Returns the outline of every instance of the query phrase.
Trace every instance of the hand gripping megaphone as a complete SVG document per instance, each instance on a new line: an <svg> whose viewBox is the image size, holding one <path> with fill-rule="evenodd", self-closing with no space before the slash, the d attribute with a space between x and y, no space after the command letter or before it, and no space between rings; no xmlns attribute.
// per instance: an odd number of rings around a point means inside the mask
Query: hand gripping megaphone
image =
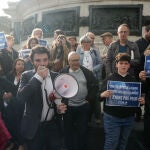
<svg viewBox="0 0 150 150"><path fill-rule="evenodd" d="M62 97L66 98L70 98L74 97L77 93L79 88L78 85L77 81L72 75L65 73L63 74L61 74L56 77L54 81L54 87L57 93Z"/></svg>

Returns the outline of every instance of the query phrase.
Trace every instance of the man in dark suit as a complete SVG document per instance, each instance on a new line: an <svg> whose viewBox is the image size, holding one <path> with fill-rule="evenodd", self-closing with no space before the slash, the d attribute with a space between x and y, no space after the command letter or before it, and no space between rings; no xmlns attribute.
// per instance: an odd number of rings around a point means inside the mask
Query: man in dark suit
<svg viewBox="0 0 150 150"><path fill-rule="evenodd" d="M48 68L49 61L50 55L46 47L37 46L32 49L31 55L31 59L35 69L33 70L27 71L22 74L22 76L19 87L18 92L18 100L24 103L25 103L25 108L21 126L21 132L24 138L26 139L27 145L28 150L60 150L61 146L61 137L59 129L59 125L57 121L58 113L64 112L66 110L66 106L65 105L61 103L61 98L57 95L54 92L53 86L53 82L55 78L58 74L50 71Z"/></svg>

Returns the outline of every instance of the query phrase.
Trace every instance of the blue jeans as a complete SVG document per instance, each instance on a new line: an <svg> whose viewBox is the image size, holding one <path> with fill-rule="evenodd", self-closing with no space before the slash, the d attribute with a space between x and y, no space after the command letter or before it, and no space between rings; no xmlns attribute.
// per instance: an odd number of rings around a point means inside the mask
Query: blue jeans
<svg viewBox="0 0 150 150"><path fill-rule="evenodd" d="M119 118L108 114L106 113L104 113L104 123L105 139L104 150L125 150L128 140L128 138L133 128L134 124L134 116L130 117L123 118Z"/></svg>

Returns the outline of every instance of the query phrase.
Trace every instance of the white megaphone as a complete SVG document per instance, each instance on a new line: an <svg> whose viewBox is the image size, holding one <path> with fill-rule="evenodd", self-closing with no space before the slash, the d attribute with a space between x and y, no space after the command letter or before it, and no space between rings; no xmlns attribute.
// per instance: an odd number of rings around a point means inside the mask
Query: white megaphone
<svg viewBox="0 0 150 150"><path fill-rule="evenodd" d="M57 93L62 97L66 98L70 98L74 97L77 93L79 88L78 85L77 81L72 75L68 74L61 74L57 76L54 81L54 87Z"/></svg>

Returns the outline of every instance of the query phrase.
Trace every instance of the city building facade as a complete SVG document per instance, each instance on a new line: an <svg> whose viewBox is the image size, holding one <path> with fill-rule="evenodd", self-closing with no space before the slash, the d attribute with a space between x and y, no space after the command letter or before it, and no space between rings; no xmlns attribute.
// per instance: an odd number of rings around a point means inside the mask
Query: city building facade
<svg viewBox="0 0 150 150"><path fill-rule="evenodd" d="M44 33L44 38L48 39L51 42L53 39L53 31L57 29L61 29L65 32L67 36L75 36L79 38L84 34L89 31L95 33L96 37L96 42L98 42L99 35L105 32L110 32L116 35L116 31L118 26L123 23L127 23L131 29L130 38L134 40L142 36L142 31L145 25L150 24L150 0L124 0L120 1L110 0L21 0L18 2L9 2L8 5L9 5L8 9L4 9L5 13L11 16L13 25L12 26L15 37L19 43L25 40L30 36L33 29L36 28L42 28Z"/></svg>

